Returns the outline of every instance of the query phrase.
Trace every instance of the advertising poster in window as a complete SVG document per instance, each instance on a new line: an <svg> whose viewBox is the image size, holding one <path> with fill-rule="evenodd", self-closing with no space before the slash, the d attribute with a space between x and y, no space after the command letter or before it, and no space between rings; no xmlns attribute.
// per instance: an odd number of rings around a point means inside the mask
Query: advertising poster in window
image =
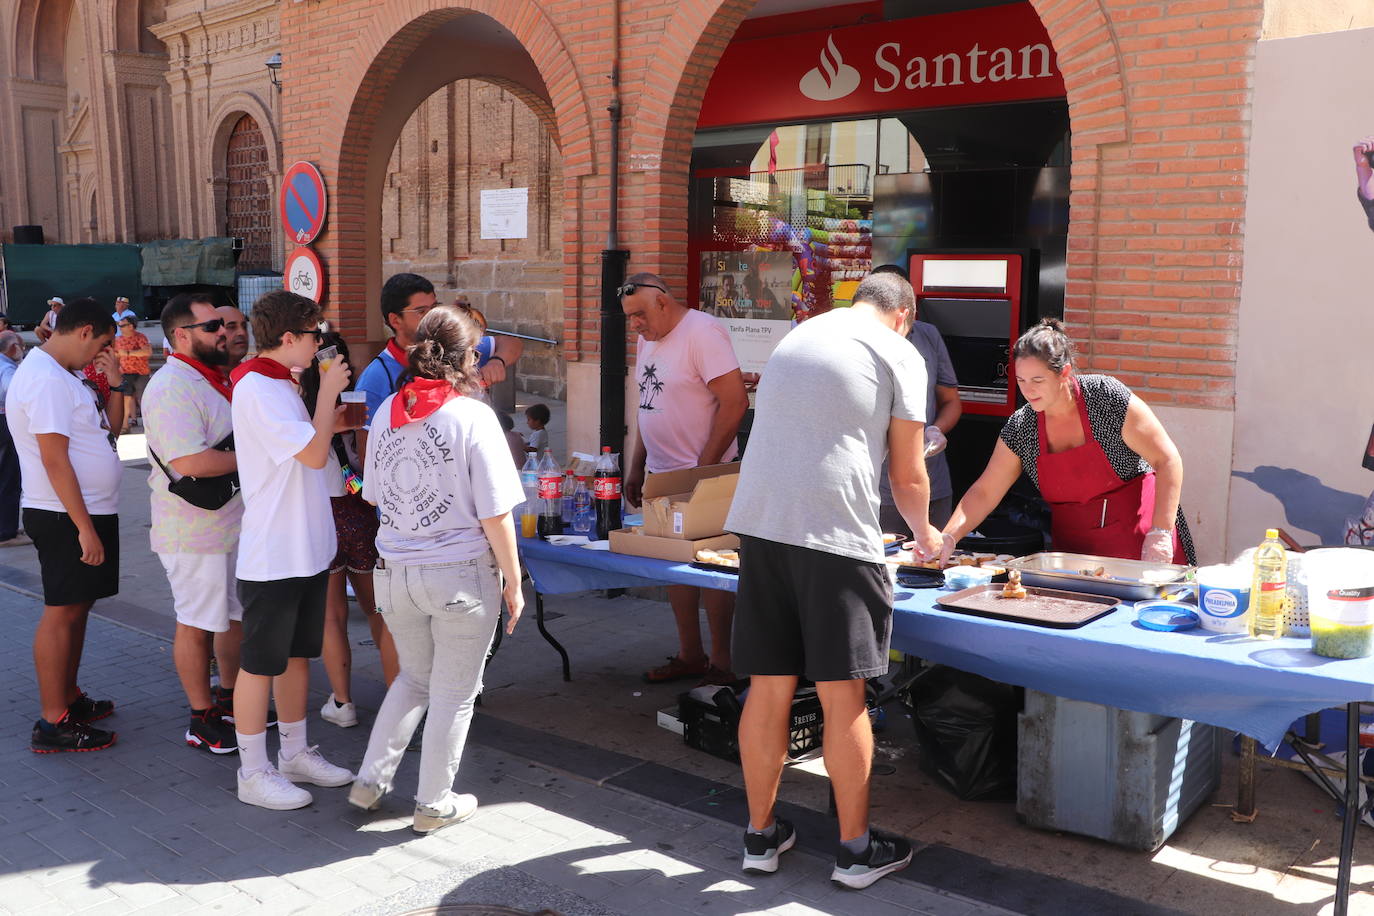
<svg viewBox="0 0 1374 916"><path fill-rule="evenodd" d="M791 294L794 259L789 252L718 252L701 252L699 306L702 311L717 318L728 331L743 373L760 373L776 345L792 326Z"/></svg>

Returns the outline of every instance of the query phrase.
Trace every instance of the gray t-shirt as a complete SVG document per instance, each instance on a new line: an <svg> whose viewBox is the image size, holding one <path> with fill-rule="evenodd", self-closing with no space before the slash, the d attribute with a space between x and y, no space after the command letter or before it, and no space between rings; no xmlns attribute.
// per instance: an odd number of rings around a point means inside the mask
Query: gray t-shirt
<svg viewBox="0 0 1374 916"><path fill-rule="evenodd" d="M807 320L784 336L764 368L756 399L756 414L726 529L732 532L877 563L884 559L879 522L879 473L887 452L889 419L926 421L926 372L918 352L903 338L866 315L841 308Z"/></svg>
<svg viewBox="0 0 1374 916"><path fill-rule="evenodd" d="M938 412L936 394L936 386L957 387L957 379L947 348L937 328L929 322L916 321L907 337L920 354L926 371L926 410L927 422L933 422ZM952 496L952 486L946 453L943 451L925 461L930 483L930 500ZM879 480L882 505L895 505L885 463Z"/></svg>

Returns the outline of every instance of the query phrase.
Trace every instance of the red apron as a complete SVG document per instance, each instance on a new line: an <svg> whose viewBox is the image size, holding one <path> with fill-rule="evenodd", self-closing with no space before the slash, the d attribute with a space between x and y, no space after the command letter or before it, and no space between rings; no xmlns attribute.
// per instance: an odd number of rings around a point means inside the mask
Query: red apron
<svg viewBox="0 0 1374 916"><path fill-rule="evenodd" d="M1135 560L1140 559L1145 536L1153 526L1156 474L1149 472L1124 482L1120 479L1099 443L1094 438L1082 393L1075 378L1074 394L1085 439L1085 444L1056 454L1049 451L1044 414L1037 415L1039 446L1037 474L1040 492L1052 508L1052 532L1054 550ZM1174 563L1187 563L1176 529L1174 535Z"/></svg>

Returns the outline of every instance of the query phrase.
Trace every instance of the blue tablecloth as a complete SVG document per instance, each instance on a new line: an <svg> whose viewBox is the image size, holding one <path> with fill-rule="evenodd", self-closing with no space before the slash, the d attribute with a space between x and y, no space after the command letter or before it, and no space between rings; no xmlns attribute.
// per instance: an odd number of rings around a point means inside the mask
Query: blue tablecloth
<svg viewBox="0 0 1374 916"><path fill-rule="evenodd" d="M1061 630L998 621L945 611L935 606L935 599L947 592L904 589L896 591L892 644L895 649L974 673L1056 695L1132 710L1186 718L1239 731L1273 748L1293 721L1306 714L1355 701L1374 701L1374 659L1337 661L1311 654L1308 640L1288 638L1267 642L1197 630L1168 634L1139 627L1129 604L1075 631ZM519 548L538 590L548 593L671 583L734 590L737 577L675 563L521 539Z"/></svg>

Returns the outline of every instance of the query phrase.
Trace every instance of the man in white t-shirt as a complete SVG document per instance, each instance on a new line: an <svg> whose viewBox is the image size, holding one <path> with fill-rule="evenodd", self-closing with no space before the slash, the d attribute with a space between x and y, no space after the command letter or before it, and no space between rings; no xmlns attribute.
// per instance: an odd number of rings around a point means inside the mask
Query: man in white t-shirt
<svg viewBox="0 0 1374 916"><path fill-rule="evenodd" d="M24 528L38 551L44 594L44 611L34 636L34 658L42 713L32 732L31 748L38 753L99 750L115 743L115 733L91 727L89 723L112 714L115 705L109 700L92 700L78 687L77 678L88 615L96 600L117 594L119 557L118 492L122 471L113 436L93 386L85 382L79 371L94 361L114 387L123 383L111 346L115 331L110 313L92 299L82 299L61 310L52 335L19 365L9 386L5 413L20 462L22 482L21 506Z"/></svg>
<svg viewBox="0 0 1374 916"><path fill-rule="evenodd" d="M636 368L639 396L638 418L625 480L625 495L633 504L641 504L644 473L659 473L731 461L736 456L736 434L749 402L739 365L727 333L715 318L676 302L662 279L648 272L632 275L619 292L629 328L638 334ZM700 676L702 685L732 683L731 629L735 596L729 592L669 585L668 594L679 636L679 650L666 664L646 671L643 676L650 684ZM698 608L704 599L712 646L708 657L702 642Z"/></svg>
<svg viewBox="0 0 1374 916"><path fill-rule="evenodd" d="M57 318L65 304L63 298L54 296L47 301L49 309L35 328L35 333L40 343L44 343L52 336Z"/></svg>
<svg viewBox="0 0 1374 916"><path fill-rule="evenodd" d="M329 565L338 548L329 498L333 434L344 431L338 398L351 376L345 360L339 358L322 374L312 421L291 373L312 363L319 338L320 307L313 301L282 289L262 296L252 308L251 319L260 354L233 370L232 418L244 508L237 563L238 597L243 609L243 635L234 709L240 764L236 783L239 801L284 811L309 805L313 797L293 781L333 787L350 784L354 774L327 761L305 742L309 659L321 655ZM265 746L269 690L275 694L281 745L276 769L269 763Z"/></svg>
<svg viewBox="0 0 1374 916"><path fill-rule="evenodd" d="M235 474L238 465L231 441L232 425L229 380L222 370L228 358L225 323L207 294L185 293L174 297L163 310L160 323L174 346L174 356L151 377L143 398L150 461L151 515L151 545L165 569L172 592L176 621L172 656L191 711L184 737L188 745L219 755L237 751L232 709L242 631L242 608L236 596L234 559L243 511L242 497L234 492L220 508L203 508L172 492L168 485L187 476L203 481ZM213 691L208 676L212 650L218 662L220 684Z"/></svg>

